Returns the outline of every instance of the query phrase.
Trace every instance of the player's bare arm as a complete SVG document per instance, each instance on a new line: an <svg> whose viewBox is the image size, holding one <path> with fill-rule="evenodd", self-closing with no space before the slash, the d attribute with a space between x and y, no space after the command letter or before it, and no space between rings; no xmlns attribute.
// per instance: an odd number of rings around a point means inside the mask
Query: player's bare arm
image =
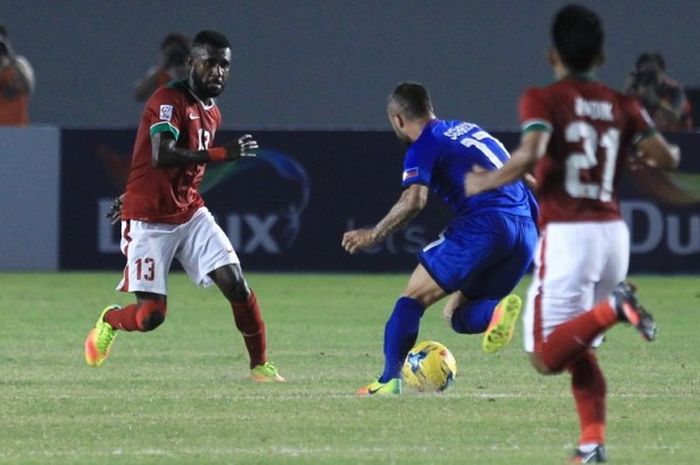
<svg viewBox="0 0 700 465"><path fill-rule="evenodd" d="M403 227L416 217L425 206L427 202L428 192L428 187L420 184L413 184L404 190L398 201L390 210L384 218L371 229L359 229L346 232L343 237L341 246L349 253L353 254L362 249L372 247L397 230Z"/></svg>
<svg viewBox="0 0 700 465"><path fill-rule="evenodd" d="M659 168L671 170L676 168L680 162L680 150L678 146L668 143L661 133L656 133L651 136L643 139L637 144L637 149L643 161L651 166L655 166Z"/></svg>
<svg viewBox="0 0 700 465"><path fill-rule="evenodd" d="M167 167L223 161L235 161L242 158L250 158L256 156L255 150L259 148L257 141L249 134L228 142L219 147L212 148L205 150L193 151L186 148L176 146L176 141L170 133L156 133L151 136L152 156L152 164L156 167Z"/></svg>
<svg viewBox="0 0 700 465"><path fill-rule="evenodd" d="M487 171L476 165L465 177L465 192L468 197L487 190L494 189L524 177L529 184L534 184L534 178L528 174L535 165L538 159L543 156L550 138L550 133L543 131L528 131L522 137L520 145L513 153L510 159L499 170Z"/></svg>

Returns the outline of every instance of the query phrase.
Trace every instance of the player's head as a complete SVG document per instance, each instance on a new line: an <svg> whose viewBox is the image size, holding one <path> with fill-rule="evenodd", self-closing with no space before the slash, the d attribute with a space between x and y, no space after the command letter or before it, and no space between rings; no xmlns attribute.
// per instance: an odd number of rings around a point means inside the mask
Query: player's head
<svg viewBox="0 0 700 465"><path fill-rule="evenodd" d="M387 111L391 125L400 141L411 144L415 139L408 134L407 125L424 122L434 117L432 104L427 89L419 83L413 82L403 82L398 84L388 98L387 107Z"/></svg>
<svg viewBox="0 0 700 465"><path fill-rule="evenodd" d="M596 65L602 63L603 53L604 31L599 17L595 12L585 7L573 4L563 7L555 16L551 31L554 48L564 66L574 73L583 73L589 71Z"/></svg>
<svg viewBox="0 0 700 465"><path fill-rule="evenodd" d="M163 39L160 46L160 50L165 62L166 66L181 66L185 64L190 52L190 39L185 35L178 33L170 33Z"/></svg>
<svg viewBox="0 0 700 465"><path fill-rule="evenodd" d="M229 75L231 56L230 42L224 35L218 32L205 30L197 34L193 40L188 63L190 69L189 84L200 99L208 99L220 95L224 88Z"/></svg>
<svg viewBox="0 0 700 465"><path fill-rule="evenodd" d="M635 69L633 74L637 83L641 85L654 85L658 84L665 70L665 61L662 55L658 52L645 52L638 57L635 65Z"/></svg>

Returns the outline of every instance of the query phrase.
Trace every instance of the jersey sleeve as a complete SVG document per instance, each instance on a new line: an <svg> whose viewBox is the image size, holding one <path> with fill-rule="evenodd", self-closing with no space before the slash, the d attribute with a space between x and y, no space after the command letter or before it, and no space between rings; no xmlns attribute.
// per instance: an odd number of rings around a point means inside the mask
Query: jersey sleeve
<svg viewBox="0 0 700 465"><path fill-rule="evenodd" d="M552 116L541 89L531 88L525 91L519 102L518 109L522 132L535 131L541 131L552 132Z"/></svg>
<svg viewBox="0 0 700 465"><path fill-rule="evenodd" d="M157 133L166 132L171 134L177 142L184 119L184 106L182 102L182 97L179 92L175 92L167 88L161 88L148 101L145 111L145 121L149 127L151 136Z"/></svg>
<svg viewBox="0 0 700 465"><path fill-rule="evenodd" d="M646 109L644 108L636 98L628 97L625 101L625 114L627 115L630 127L630 132L632 135L632 142L635 146L642 140L656 133L656 129L653 121Z"/></svg>
<svg viewBox="0 0 700 465"><path fill-rule="evenodd" d="M402 187L405 188L415 184L422 184L427 186L431 185L433 169L437 155L434 151L423 150L420 146L415 146L410 148L406 154L404 161L404 167L402 179Z"/></svg>

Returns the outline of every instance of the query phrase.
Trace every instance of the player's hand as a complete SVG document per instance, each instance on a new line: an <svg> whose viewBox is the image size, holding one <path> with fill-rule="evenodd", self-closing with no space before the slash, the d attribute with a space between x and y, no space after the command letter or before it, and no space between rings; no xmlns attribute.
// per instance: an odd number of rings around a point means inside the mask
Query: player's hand
<svg viewBox="0 0 700 465"><path fill-rule="evenodd" d="M224 148L226 149L227 158L226 159L230 161L234 161L243 158L252 158L256 156L255 150L259 148L257 141L250 134L246 134L237 139L224 144Z"/></svg>
<svg viewBox="0 0 700 465"><path fill-rule="evenodd" d="M123 203L124 193L114 199L109 211L105 216L110 220L110 224L114 225L114 224L118 223L121 219L121 215Z"/></svg>
<svg viewBox="0 0 700 465"><path fill-rule="evenodd" d="M341 244L342 246L348 253L353 254L357 253L359 250L373 246L376 242L373 238L371 229L358 229L350 231L344 233Z"/></svg>
<svg viewBox="0 0 700 465"><path fill-rule="evenodd" d="M470 172L465 175L464 185L465 189L465 196L472 196L487 190L487 182L488 170L480 166L475 164Z"/></svg>
<svg viewBox="0 0 700 465"><path fill-rule="evenodd" d="M526 185L532 190L534 191L538 188L537 187L538 184L536 179L533 175L529 173L525 173L523 176L523 180Z"/></svg>

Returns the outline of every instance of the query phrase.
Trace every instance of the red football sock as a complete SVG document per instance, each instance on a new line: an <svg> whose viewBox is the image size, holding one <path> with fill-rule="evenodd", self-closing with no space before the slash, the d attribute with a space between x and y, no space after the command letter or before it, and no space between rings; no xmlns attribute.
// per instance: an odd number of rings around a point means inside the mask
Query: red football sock
<svg viewBox="0 0 700 465"><path fill-rule="evenodd" d="M251 291L247 301L243 302L231 302L232 309L236 326L242 335L250 358L250 367L252 368L267 361L266 350L266 341L265 326L257 301L255 294Z"/></svg>
<svg viewBox="0 0 700 465"><path fill-rule="evenodd" d="M145 300L139 303L126 306L122 308L109 311L105 314L104 320L108 323L115 329L129 331L139 331L143 332L153 330L163 322L167 309L165 305L161 302L152 300Z"/></svg>
<svg viewBox="0 0 700 465"><path fill-rule="evenodd" d="M569 365L568 369L572 375L572 388L580 423L580 444L587 443L605 443L606 382L595 355L589 350Z"/></svg>
<svg viewBox="0 0 700 465"><path fill-rule="evenodd" d="M607 301L603 301L590 310L567 322L558 326L547 338L547 339L537 351L542 362L553 372L559 372L571 361L588 348L590 344L598 335L617 323L617 314Z"/></svg>

